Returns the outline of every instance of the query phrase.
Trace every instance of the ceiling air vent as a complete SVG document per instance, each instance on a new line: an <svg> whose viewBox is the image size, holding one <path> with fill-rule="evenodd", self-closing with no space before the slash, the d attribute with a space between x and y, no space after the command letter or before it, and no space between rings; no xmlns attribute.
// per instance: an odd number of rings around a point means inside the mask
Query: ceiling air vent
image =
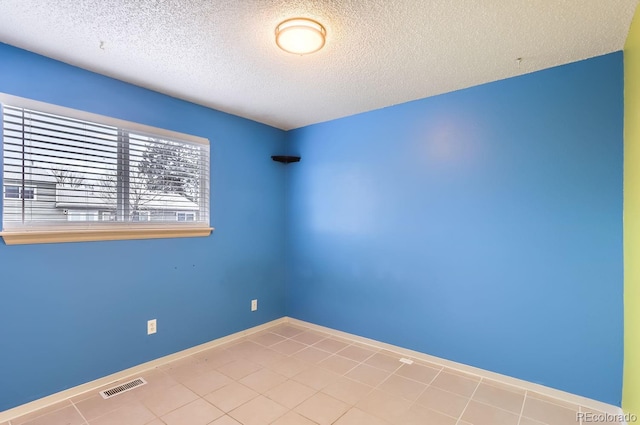
<svg viewBox="0 0 640 425"><path fill-rule="evenodd" d="M117 386L106 390L100 391L100 395L105 399L111 398L117 395L131 390L137 387L147 384L147 382L142 378L137 378L135 379Z"/></svg>

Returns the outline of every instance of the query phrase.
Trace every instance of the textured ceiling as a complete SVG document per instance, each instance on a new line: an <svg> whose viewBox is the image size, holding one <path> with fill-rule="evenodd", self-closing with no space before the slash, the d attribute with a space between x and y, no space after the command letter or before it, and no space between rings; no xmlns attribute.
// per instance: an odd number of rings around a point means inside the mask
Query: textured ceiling
<svg viewBox="0 0 640 425"><path fill-rule="evenodd" d="M621 50L638 0L225 0L0 0L0 41L167 94L285 129L290 129L480 84ZM281 20L298 16L314 18L327 27L327 43L321 51L309 56L296 56L283 52L274 43L274 29Z"/></svg>

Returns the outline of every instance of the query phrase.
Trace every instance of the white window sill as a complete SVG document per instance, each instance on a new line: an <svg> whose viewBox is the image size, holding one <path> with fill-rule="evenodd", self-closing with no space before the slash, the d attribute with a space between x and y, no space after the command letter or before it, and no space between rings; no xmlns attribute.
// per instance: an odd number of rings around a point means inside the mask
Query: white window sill
<svg viewBox="0 0 640 425"><path fill-rule="evenodd" d="M90 229L41 230L25 231L26 230L15 231L6 231L0 232L0 236L3 238L6 245L33 244L72 242L103 241L122 240L197 237L208 237L214 229L210 227L179 227L163 228L140 228Z"/></svg>

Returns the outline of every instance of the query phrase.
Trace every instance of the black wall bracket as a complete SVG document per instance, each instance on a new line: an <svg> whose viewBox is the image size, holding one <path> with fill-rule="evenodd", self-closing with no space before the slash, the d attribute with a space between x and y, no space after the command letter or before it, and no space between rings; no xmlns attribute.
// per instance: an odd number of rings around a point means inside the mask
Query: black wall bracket
<svg viewBox="0 0 640 425"><path fill-rule="evenodd" d="M270 157L275 161L287 164L295 162L299 162L301 158L298 156L287 156L275 155Z"/></svg>

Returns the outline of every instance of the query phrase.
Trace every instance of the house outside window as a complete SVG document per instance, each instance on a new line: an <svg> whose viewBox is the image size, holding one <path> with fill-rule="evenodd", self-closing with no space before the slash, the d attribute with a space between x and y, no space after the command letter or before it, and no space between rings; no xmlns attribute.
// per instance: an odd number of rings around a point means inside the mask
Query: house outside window
<svg viewBox="0 0 640 425"><path fill-rule="evenodd" d="M179 212L176 214L176 218L178 222L192 222L196 220L195 213L196 212Z"/></svg>
<svg viewBox="0 0 640 425"><path fill-rule="evenodd" d="M74 226L83 231L89 226L108 229L138 229L136 238L145 238L144 229L169 228L181 226L172 234L202 236L210 233L209 220L209 144L207 139L151 127L0 94L1 109L3 122L3 182L5 199L31 200L28 206L23 202L3 202L3 238L14 236L22 231L53 230L64 227L66 232L74 233Z"/></svg>
<svg viewBox="0 0 640 425"><path fill-rule="evenodd" d="M150 211L136 211L134 214L133 221L143 222L147 222L150 221Z"/></svg>
<svg viewBox="0 0 640 425"><path fill-rule="evenodd" d="M9 185L4 185L4 199L16 199L35 200L36 190L34 187L25 187Z"/></svg>

